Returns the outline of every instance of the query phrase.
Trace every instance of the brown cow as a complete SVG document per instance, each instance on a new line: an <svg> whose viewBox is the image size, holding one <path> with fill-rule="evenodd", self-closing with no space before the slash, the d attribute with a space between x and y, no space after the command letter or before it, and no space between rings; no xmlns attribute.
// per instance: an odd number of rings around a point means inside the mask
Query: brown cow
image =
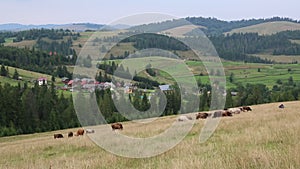
<svg viewBox="0 0 300 169"><path fill-rule="evenodd" d="M63 138L63 135L61 134L54 134L54 139L59 138Z"/></svg>
<svg viewBox="0 0 300 169"><path fill-rule="evenodd" d="M200 119L205 119L210 115L207 113L199 113L196 115L196 119L202 118Z"/></svg>
<svg viewBox="0 0 300 169"><path fill-rule="evenodd" d="M214 118L221 117L232 116L232 113L227 110L222 110L214 112L212 117Z"/></svg>
<svg viewBox="0 0 300 169"><path fill-rule="evenodd" d="M69 132L68 135L68 137L73 137L73 132Z"/></svg>
<svg viewBox="0 0 300 169"><path fill-rule="evenodd" d="M226 111L222 111L222 117L231 116L232 116L232 113L230 111L224 110Z"/></svg>
<svg viewBox="0 0 300 169"><path fill-rule="evenodd" d="M214 118L221 117L223 113L223 111L217 111L212 114L212 118Z"/></svg>
<svg viewBox="0 0 300 169"><path fill-rule="evenodd" d="M118 129L123 130L123 127L121 123L113 123L115 124L111 124L112 130L114 130Z"/></svg>
<svg viewBox="0 0 300 169"><path fill-rule="evenodd" d="M84 129L78 129L77 132L76 136L84 135Z"/></svg>

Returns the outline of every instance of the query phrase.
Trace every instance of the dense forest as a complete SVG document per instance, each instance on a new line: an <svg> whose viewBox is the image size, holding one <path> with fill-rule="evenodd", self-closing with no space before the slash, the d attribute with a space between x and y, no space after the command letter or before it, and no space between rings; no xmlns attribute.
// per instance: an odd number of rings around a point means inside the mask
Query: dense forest
<svg viewBox="0 0 300 169"><path fill-rule="evenodd" d="M211 36L209 37L218 52L220 57L227 60L253 62L270 63L270 61L261 59L248 54L257 54L265 52L272 52L269 54L280 55L300 55L300 44L292 43L291 40L299 40L300 31L286 31L275 34L271 35L259 35L256 33L241 33L229 35Z"/></svg>
<svg viewBox="0 0 300 169"><path fill-rule="evenodd" d="M76 54L75 56L74 54L72 58L66 57L63 55L51 56L46 52L39 50L30 49L26 48L24 49L12 47L6 47L2 45L0 45L0 64L4 64L6 66L10 66L27 70L43 73L52 75L55 71L57 66L67 65L71 65L75 64L77 58Z"/></svg>
<svg viewBox="0 0 300 169"><path fill-rule="evenodd" d="M37 83L34 87L28 87L26 83L24 86L12 86L8 84L0 85L0 108L0 136L3 136L19 134L24 134L54 130L80 126L75 113L71 98L67 98L63 95L58 96L54 85L49 88L45 85L40 87Z"/></svg>

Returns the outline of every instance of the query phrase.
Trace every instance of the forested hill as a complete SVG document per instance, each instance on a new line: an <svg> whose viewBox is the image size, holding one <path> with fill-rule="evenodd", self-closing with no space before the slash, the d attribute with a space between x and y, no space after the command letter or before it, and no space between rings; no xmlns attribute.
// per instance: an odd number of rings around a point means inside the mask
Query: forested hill
<svg viewBox="0 0 300 169"><path fill-rule="evenodd" d="M180 19L176 20L172 20L158 23L154 23L136 26L131 28L131 30L132 30L154 31L152 32L166 30L173 28L185 25L189 22L195 25L200 26L200 28L205 34L209 36L214 35L219 35L230 31L234 29L241 28L249 26L251 26L263 23L279 21L284 21L294 23L299 23L299 21L288 18L276 17L265 19L252 19L246 20L228 21L220 20L216 18L210 18L212 17L207 18L201 17L188 17L184 19L186 20Z"/></svg>
<svg viewBox="0 0 300 169"><path fill-rule="evenodd" d="M188 17L185 19L193 24L198 25L200 25L206 27L206 29L201 29L208 35L218 35L223 33L228 32L234 29L250 26L259 24L264 23L278 21L286 21L295 23L299 23L299 21L288 18L276 17L265 19L255 19L231 21L225 21L214 18L208 17L210 18L198 17Z"/></svg>

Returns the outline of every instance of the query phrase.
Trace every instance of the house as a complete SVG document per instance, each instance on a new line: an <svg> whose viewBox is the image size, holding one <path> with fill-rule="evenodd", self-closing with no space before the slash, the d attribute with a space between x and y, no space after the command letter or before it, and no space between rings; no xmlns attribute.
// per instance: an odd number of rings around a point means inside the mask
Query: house
<svg viewBox="0 0 300 169"><path fill-rule="evenodd" d="M60 79L62 80L61 81L66 84L68 84L69 80L70 82L69 78L65 77L64 77Z"/></svg>
<svg viewBox="0 0 300 169"><path fill-rule="evenodd" d="M39 86L43 85L47 85L47 78L43 77L39 77L41 78L38 78L38 85L41 85Z"/></svg>
<svg viewBox="0 0 300 169"><path fill-rule="evenodd" d="M132 87L126 86L125 85L124 92L124 93L129 94L131 94L133 92Z"/></svg>
<svg viewBox="0 0 300 169"><path fill-rule="evenodd" d="M72 80L70 80L67 84L69 87L73 85L74 81Z"/></svg>
<svg viewBox="0 0 300 169"><path fill-rule="evenodd" d="M172 90L170 87L170 85L159 85L160 90L165 91Z"/></svg>

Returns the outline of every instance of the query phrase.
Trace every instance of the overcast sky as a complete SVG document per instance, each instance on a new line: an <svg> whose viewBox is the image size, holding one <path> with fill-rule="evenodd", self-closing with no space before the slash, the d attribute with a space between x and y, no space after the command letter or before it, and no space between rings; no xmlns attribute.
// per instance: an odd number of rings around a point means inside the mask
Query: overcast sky
<svg viewBox="0 0 300 169"><path fill-rule="evenodd" d="M54 24L92 22L93 23L107 24L120 18L136 14L148 12L162 13L172 15L178 17L194 16L213 17L224 20L232 20L256 18L268 18L274 16L289 17L293 19L300 20L300 0L215 0L139 0L58 0L0 0L1 9L0 12L0 24L7 23L36 24L46 24L50 23Z"/></svg>

